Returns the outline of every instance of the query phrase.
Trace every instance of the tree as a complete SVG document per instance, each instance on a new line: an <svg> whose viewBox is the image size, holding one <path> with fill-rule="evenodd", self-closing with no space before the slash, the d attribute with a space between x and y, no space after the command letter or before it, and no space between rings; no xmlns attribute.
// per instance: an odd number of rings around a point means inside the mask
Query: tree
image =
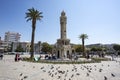
<svg viewBox="0 0 120 80"><path fill-rule="evenodd" d="M15 52L24 52L25 51L20 44L19 44L16 49Z"/></svg>
<svg viewBox="0 0 120 80"><path fill-rule="evenodd" d="M88 35L86 34L81 34L80 36L79 34L79 39L83 40L82 41L82 47L83 57L86 57L85 48L85 39L89 38L88 37Z"/></svg>
<svg viewBox="0 0 120 80"><path fill-rule="evenodd" d="M38 12L40 11L33 9L35 8L28 9L28 12L26 13L26 17L24 17L28 20L26 21L31 21L32 23L32 29L31 42L31 48L30 52L31 50L31 54L30 58L33 59L34 57L34 39L36 26L36 22L37 20L41 20L42 17L43 19L42 12Z"/></svg>
<svg viewBox="0 0 120 80"><path fill-rule="evenodd" d="M95 47L93 47L89 50L92 51L96 52L97 50L97 48Z"/></svg>
<svg viewBox="0 0 120 80"><path fill-rule="evenodd" d="M82 53L82 45L75 45L74 47L76 52L80 53L81 51Z"/></svg>
<svg viewBox="0 0 120 80"><path fill-rule="evenodd" d="M46 42L44 42L43 44L42 42L42 47L41 51L46 53L49 52L51 53L52 51L52 46L50 45Z"/></svg>
<svg viewBox="0 0 120 80"><path fill-rule="evenodd" d="M104 49L100 47L92 47L91 50L92 51L96 52L97 51L102 51Z"/></svg>
<svg viewBox="0 0 120 80"><path fill-rule="evenodd" d="M117 51L120 51L120 45L116 44L114 46L113 44L113 49Z"/></svg>

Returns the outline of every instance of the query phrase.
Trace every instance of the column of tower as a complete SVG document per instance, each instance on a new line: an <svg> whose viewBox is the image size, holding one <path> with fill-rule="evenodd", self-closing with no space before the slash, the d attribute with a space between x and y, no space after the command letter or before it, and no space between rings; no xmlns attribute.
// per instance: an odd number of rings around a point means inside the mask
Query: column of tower
<svg viewBox="0 0 120 80"><path fill-rule="evenodd" d="M61 33L61 39L66 39L67 38L66 35L66 30L67 18L64 11L63 10L60 17L60 21Z"/></svg>

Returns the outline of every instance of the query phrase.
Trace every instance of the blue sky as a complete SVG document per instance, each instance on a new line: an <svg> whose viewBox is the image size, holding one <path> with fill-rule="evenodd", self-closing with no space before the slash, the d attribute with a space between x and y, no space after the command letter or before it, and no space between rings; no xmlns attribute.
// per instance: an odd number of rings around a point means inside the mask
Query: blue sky
<svg viewBox="0 0 120 80"><path fill-rule="evenodd" d="M67 38L71 40L71 43L80 44L81 44L81 40L78 37L79 35L83 33L87 34L89 38L86 40L86 44L91 44L100 43L107 44L116 43L120 44L120 0L73 0L75 1L71 0L0 0L0 35L4 40L4 33L8 31L17 32L19 32L21 35L21 41L31 41L31 22L26 22L25 15L26 17L25 12L27 12L27 9L34 7L36 9L42 12L44 17L43 17L42 21L38 21L36 26L35 41L36 42L38 41L47 42L51 44L57 43L56 42L56 40L60 38L60 25L59 18L63 9L66 13L67 19Z"/></svg>

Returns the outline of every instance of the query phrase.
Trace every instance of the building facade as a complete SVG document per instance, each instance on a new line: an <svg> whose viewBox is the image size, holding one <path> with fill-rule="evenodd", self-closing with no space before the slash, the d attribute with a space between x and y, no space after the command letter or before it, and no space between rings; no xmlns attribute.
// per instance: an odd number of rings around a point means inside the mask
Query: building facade
<svg viewBox="0 0 120 80"><path fill-rule="evenodd" d="M19 33L15 32L8 32L10 31L6 32L5 31L4 42L6 44L5 49L6 47L6 51L13 51L13 43L17 43L20 42L20 36L21 36Z"/></svg>
<svg viewBox="0 0 120 80"><path fill-rule="evenodd" d="M7 42L20 42L20 36L22 36L18 33L14 32L8 32L10 31L6 32L5 33L5 37L4 41Z"/></svg>
<svg viewBox="0 0 120 80"><path fill-rule="evenodd" d="M0 52L6 52L7 51L9 47L8 48L8 43L1 39L1 36L0 39Z"/></svg>
<svg viewBox="0 0 120 80"><path fill-rule="evenodd" d="M19 45L23 48L24 52L30 52L30 42L12 42L12 52L16 52L15 51Z"/></svg>

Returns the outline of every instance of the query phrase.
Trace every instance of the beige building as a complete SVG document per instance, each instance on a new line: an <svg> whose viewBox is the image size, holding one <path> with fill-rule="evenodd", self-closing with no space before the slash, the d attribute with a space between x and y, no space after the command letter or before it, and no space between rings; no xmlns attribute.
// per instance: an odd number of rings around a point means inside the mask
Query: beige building
<svg viewBox="0 0 120 80"><path fill-rule="evenodd" d="M74 48L73 50L70 44L70 39L67 39L67 33L66 29L67 27L66 26L67 22L67 18L65 12L63 11L61 12L60 21L60 29L61 27L60 31L61 35L60 39L58 39L56 45L54 46L53 53L54 54L58 57L57 58L65 59L66 58L71 58L72 54L73 52L74 54Z"/></svg>

